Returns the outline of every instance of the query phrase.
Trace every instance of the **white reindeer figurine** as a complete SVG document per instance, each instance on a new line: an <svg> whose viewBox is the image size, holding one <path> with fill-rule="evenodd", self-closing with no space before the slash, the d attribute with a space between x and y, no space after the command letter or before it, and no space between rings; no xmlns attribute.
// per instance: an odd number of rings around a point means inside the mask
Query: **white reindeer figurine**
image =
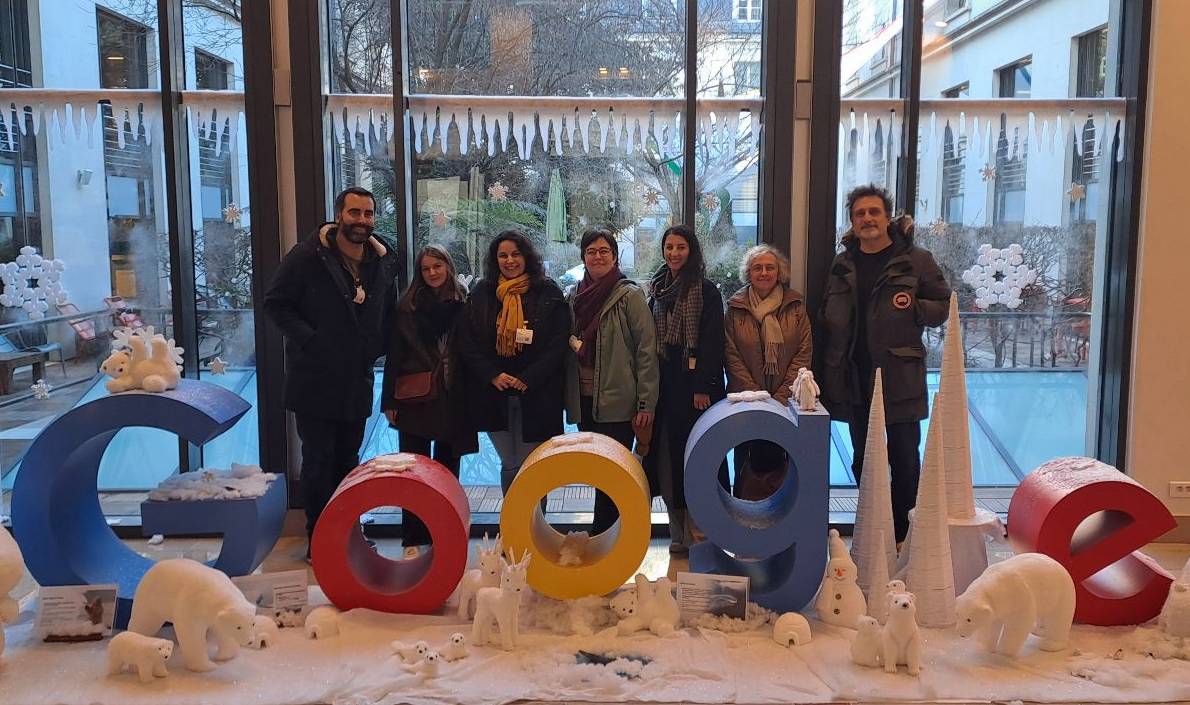
<svg viewBox="0 0 1190 705"><path fill-rule="evenodd" d="M799 369L797 376L791 387L792 396L797 400L799 411L815 411L817 398L820 394L820 389L814 378L812 371L804 367Z"/></svg>
<svg viewBox="0 0 1190 705"><path fill-rule="evenodd" d="M472 643L477 646L490 642L492 623L494 619L500 632L502 648L506 651L514 650L518 636L518 623L521 592L526 589L528 564L531 556L526 550L519 562L510 565L502 556L500 560L503 569L499 587L484 587L479 589L476 598L476 613L473 624Z"/></svg>
<svg viewBox="0 0 1190 705"><path fill-rule="evenodd" d="M494 544L489 544L486 532L479 550L478 567L467 571L460 582L458 593L458 617L465 620L472 618L475 605L475 599L479 590L484 587L497 588L500 584L502 559L501 555L503 551L501 537L497 535Z"/></svg>

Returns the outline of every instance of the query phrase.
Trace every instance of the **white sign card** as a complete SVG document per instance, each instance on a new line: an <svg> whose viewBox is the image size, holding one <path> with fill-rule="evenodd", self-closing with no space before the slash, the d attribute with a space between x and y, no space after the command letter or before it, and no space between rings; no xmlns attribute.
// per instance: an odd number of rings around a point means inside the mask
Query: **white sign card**
<svg viewBox="0 0 1190 705"><path fill-rule="evenodd" d="M249 601L256 605L258 613L271 615L278 610L300 611L307 605L308 593L308 573L304 569L235 577L231 580L244 594Z"/></svg>
<svg viewBox="0 0 1190 705"><path fill-rule="evenodd" d="M676 597L683 620L688 620L700 614L729 617L742 620L746 619L749 593L749 581L748 577L700 573L678 572Z"/></svg>
<svg viewBox="0 0 1190 705"><path fill-rule="evenodd" d="M114 584L99 584L95 585L57 586L41 587L35 625L38 636L47 642L70 642L98 640L111 635L116 611L118 586Z"/></svg>

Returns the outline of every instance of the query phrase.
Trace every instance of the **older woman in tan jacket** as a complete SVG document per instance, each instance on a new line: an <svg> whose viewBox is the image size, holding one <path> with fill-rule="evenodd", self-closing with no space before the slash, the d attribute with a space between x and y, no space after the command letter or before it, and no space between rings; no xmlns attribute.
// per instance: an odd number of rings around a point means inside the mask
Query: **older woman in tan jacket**
<svg viewBox="0 0 1190 705"><path fill-rule="evenodd" d="M749 391L767 391L779 403L786 404L791 396L790 386L796 378L799 368L811 366L812 350L811 327L802 294L789 287L789 262L778 250L768 245L759 245L747 251L740 266L740 279L746 285L730 298L725 316L725 351L728 392ZM735 494L748 499L758 499L771 493L783 478L784 454L775 444L760 441L744 444L735 450L736 475Z"/></svg>

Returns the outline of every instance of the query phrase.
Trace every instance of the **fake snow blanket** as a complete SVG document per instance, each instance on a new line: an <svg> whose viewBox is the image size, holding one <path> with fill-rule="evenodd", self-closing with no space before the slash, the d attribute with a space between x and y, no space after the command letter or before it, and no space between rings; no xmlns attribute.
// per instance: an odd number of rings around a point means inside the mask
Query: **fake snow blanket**
<svg viewBox="0 0 1190 705"><path fill-rule="evenodd" d="M810 620L815 635L808 646L782 648L769 637L769 628L736 634L690 628L663 639L642 632L629 636L561 636L542 631L521 631L521 648L511 652L472 646L464 659L441 664L438 677L423 680L403 669L389 642L426 640L433 649L444 646L453 632L471 633L453 617L392 615L356 609L341 616L339 636L308 641L300 628L281 629L275 644L264 650L242 649L237 657L202 675L184 669L177 648L167 663L170 675L142 686L134 673L106 676L106 641L74 644L46 644L35 639L30 611L8 629L8 649L0 661L0 702L9 705L61 703L65 705L170 705L330 703L337 705L455 704L497 705L523 699L549 701L744 703L814 703L834 701L910 701L1169 702L1190 700L1190 661L1145 656L1160 639L1153 627L1107 629L1076 626L1068 651L1040 653L1032 636L1021 658L1015 661L984 653L978 641L961 639L951 631L921 630L925 641L921 677L860 667L849 661L849 643L853 632Z"/></svg>

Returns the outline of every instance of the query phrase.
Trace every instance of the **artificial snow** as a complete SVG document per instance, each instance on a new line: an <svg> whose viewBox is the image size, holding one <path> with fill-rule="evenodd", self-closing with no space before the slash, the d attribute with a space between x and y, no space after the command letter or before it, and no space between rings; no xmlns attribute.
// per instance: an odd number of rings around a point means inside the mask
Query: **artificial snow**
<svg viewBox="0 0 1190 705"><path fill-rule="evenodd" d="M197 501L243 499L261 497L266 493L271 482L276 479L276 474L263 472L260 466L233 464L230 470L216 470L206 469L195 472L172 475L160 483L158 487L149 493L148 499L152 501Z"/></svg>
<svg viewBox="0 0 1190 705"><path fill-rule="evenodd" d="M1190 699L1190 661L1152 659L1142 649L1165 640L1154 627L1126 628L1074 627L1071 649L1053 653L1040 652L1033 637L1017 661L985 653L979 640L962 640L951 630L922 629L924 666L918 678L852 665L848 654L855 631L810 620L815 638L807 645L789 648L773 643L768 625L738 633L686 628L665 639L641 632L626 637L603 632L580 637L553 633L532 625L564 615L558 603L527 599L517 651L471 646L467 658L441 665L437 677L423 679L402 670L389 642L424 640L435 649L447 643L452 633L467 631L449 605L443 615L413 616L354 610L342 613L339 636L308 641L300 629L282 629L271 649L245 652L204 675L183 669L177 650L167 663L172 676L142 686L134 673L106 676L106 641L69 644L42 643L33 632L33 613L26 610L9 630L9 648L0 664L0 698L5 703L60 703L64 705L172 705L322 703L337 705L455 704L496 705L520 700L563 701L737 703L821 703L833 701L964 700L1007 702L1167 702ZM582 608L598 614L600 598L593 598ZM310 602L324 604L326 598L314 587Z"/></svg>

